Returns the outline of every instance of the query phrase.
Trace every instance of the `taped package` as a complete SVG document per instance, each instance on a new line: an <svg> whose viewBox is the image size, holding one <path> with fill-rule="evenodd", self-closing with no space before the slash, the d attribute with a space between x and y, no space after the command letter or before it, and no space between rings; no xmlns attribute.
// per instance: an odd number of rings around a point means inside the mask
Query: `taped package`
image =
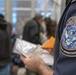
<svg viewBox="0 0 76 75"><path fill-rule="evenodd" d="M28 57L30 54L37 55L43 59L46 64L52 66L54 62L53 56L47 51L44 49L43 50L41 45L36 45L32 43L22 40L18 38L17 38L13 51L13 53L16 53L21 55L21 54L25 56L26 57Z"/></svg>

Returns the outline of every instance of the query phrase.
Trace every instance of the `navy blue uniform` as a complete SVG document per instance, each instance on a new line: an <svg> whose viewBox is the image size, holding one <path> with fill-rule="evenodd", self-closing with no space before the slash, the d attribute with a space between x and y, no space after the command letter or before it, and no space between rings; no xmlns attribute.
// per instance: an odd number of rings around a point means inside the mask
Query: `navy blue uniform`
<svg viewBox="0 0 76 75"><path fill-rule="evenodd" d="M55 70L54 75L76 75L76 2L74 1L69 7L62 18L62 19L57 31L57 38L56 36L57 40L55 46L55 51L56 49L55 53L57 53L56 57L57 57L55 62L56 62L55 66Z"/></svg>

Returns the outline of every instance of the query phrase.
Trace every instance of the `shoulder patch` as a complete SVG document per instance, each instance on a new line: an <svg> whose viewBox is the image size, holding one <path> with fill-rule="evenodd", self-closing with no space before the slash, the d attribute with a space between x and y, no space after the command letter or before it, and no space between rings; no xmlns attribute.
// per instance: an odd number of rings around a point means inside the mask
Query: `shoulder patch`
<svg viewBox="0 0 76 75"><path fill-rule="evenodd" d="M72 16L74 17L69 18L66 24L70 24L71 23L76 22L76 16Z"/></svg>
<svg viewBox="0 0 76 75"><path fill-rule="evenodd" d="M61 46L60 44L61 48L61 52L65 55L71 57L76 57L76 15L75 17L71 17L67 22L66 26L63 32L61 39Z"/></svg>

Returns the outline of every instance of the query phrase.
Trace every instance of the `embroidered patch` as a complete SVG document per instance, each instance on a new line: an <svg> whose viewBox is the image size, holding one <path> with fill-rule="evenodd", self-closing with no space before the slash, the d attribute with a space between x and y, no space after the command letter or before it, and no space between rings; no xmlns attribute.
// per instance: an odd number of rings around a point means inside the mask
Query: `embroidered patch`
<svg viewBox="0 0 76 75"><path fill-rule="evenodd" d="M66 24L68 24L76 22L76 16L72 16L74 17L69 18Z"/></svg>
<svg viewBox="0 0 76 75"><path fill-rule="evenodd" d="M69 19L67 23L66 27L63 32L61 40L61 52L65 55L71 57L75 57L76 55L76 17L73 17Z"/></svg>

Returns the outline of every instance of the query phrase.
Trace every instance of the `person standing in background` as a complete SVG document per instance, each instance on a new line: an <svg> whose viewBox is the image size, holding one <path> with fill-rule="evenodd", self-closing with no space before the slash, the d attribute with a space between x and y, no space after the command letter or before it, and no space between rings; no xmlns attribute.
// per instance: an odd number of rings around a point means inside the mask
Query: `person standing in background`
<svg viewBox="0 0 76 75"><path fill-rule="evenodd" d="M11 46L11 40L10 35L7 30L8 22L4 19L4 15L0 14L0 75L11 75L11 51L12 53Z"/></svg>
<svg viewBox="0 0 76 75"><path fill-rule="evenodd" d="M43 16L39 14L36 14L34 18L30 20L25 24L23 32L23 40L25 40L32 43L37 44L41 44L40 39L40 37L41 25L43 21L43 19L42 21Z"/></svg>
<svg viewBox="0 0 76 75"><path fill-rule="evenodd" d="M45 17L43 23L42 24L43 32L41 34L41 40L42 44L52 37L52 36L55 37L56 28L57 24L55 20L53 20L49 17Z"/></svg>
<svg viewBox="0 0 76 75"><path fill-rule="evenodd" d="M57 27L56 21L52 20L51 19L50 17L46 17L44 20L46 27L46 34L48 38L48 40L51 36L55 37L56 25Z"/></svg>
<svg viewBox="0 0 76 75"><path fill-rule="evenodd" d="M22 18L20 17L19 17L15 26L16 28L16 32L19 38L20 36L22 39L22 34L24 26L24 22Z"/></svg>

